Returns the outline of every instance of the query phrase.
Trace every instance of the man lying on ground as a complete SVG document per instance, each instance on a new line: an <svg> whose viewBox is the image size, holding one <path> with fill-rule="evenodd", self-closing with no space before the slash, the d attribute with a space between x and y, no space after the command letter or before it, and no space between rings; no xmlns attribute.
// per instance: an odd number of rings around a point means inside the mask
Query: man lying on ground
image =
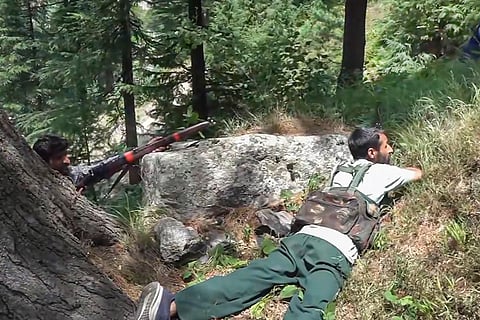
<svg viewBox="0 0 480 320"><path fill-rule="evenodd" d="M218 276L184 289L174 295L156 282L147 285L141 295L135 320L165 320L170 319L193 320L204 320L232 315L250 307L271 291L273 286L292 284L299 284L304 290L303 299L293 296L283 319L294 320L323 319L324 310L329 302L333 301L343 286L352 269L353 265L365 248L364 244L372 241L372 230L362 230L367 224L358 223L347 235L331 226L342 226L343 221L331 221L315 224L306 224L295 233L283 239L279 247L266 258L254 260L247 266L224 276ZM368 198L371 203L379 206L387 193L411 181L422 178L422 170L413 167L403 168L389 164L393 150L389 143L387 135L381 130L374 128L358 128L351 133L348 142L354 161L337 167L332 173L330 185L332 190L337 187L351 187ZM329 217L339 217L338 212Z"/></svg>

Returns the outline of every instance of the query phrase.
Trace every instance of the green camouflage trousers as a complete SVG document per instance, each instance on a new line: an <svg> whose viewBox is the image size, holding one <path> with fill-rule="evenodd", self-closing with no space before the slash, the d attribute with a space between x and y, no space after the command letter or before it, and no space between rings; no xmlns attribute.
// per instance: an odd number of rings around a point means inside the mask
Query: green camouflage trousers
<svg viewBox="0 0 480 320"><path fill-rule="evenodd" d="M351 271L351 265L342 253L328 242L313 236L302 234L295 234L282 240L280 246L266 258L254 260L247 266L237 270L225 276L218 276L184 289L176 294L175 298L178 315L181 320L206 320L235 314L251 306L259 301L276 285L299 284L304 290L304 295L302 300L297 296L292 297L289 307L284 316L285 320L316 320L323 319L323 312L330 301L334 300Z"/></svg>

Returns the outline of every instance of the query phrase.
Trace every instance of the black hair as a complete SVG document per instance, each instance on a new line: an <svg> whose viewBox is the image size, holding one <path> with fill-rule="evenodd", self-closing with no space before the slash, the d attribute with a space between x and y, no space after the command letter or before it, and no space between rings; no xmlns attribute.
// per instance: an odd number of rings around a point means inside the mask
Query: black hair
<svg viewBox="0 0 480 320"><path fill-rule="evenodd" d="M355 160L362 159L367 159L369 149L373 148L377 150L380 148L380 135L385 133L382 129L376 128L356 128L351 134L348 140L348 144L350 151L352 155Z"/></svg>
<svg viewBox="0 0 480 320"><path fill-rule="evenodd" d="M38 139L33 146L33 150L38 153L43 160L48 163L51 158L55 156L60 156L58 155L66 154L69 145L68 141L64 138L60 136L53 134L46 134Z"/></svg>

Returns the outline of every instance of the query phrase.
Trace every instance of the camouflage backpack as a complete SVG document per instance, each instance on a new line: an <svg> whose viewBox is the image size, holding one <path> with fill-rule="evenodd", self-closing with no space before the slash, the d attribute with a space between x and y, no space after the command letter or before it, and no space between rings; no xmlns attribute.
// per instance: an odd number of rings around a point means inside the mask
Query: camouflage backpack
<svg viewBox="0 0 480 320"><path fill-rule="evenodd" d="M293 220L291 231L296 232L300 230L303 226L312 224L327 227L338 231L349 236L352 240L360 253L366 250L372 243L376 233L378 232L382 215L378 205L356 189L362 180L366 172L372 164L361 165L354 168L342 166L338 166L331 179L330 186L332 185L334 175L339 171L349 173L353 175L352 181L348 187L330 187L322 191L315 191L309 194Z"/></svg>

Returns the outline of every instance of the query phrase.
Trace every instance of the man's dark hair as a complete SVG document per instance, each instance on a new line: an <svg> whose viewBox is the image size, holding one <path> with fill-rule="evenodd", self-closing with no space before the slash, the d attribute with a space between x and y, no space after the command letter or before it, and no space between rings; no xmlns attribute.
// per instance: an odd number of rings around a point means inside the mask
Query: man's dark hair
<svg viewBox="0 0 480 320"><path fill-rule="evenodd" d="M385 133L382 129L376 128L356 128L351 134L348 140L348 144L350 151L352 155L355 160L360 159L366 159L368 154L368 149L373 148L377 150L380 148L380 135Z"/></svg>
<svg viewBox="0 0 480 320"><path fill-rule="evenodd" d="M38 153L43 160L48 163L51 158L66 153L69 146L68 141L64 138L54 134L46 134L38 139L33 146L33 150Z"/></svg>

